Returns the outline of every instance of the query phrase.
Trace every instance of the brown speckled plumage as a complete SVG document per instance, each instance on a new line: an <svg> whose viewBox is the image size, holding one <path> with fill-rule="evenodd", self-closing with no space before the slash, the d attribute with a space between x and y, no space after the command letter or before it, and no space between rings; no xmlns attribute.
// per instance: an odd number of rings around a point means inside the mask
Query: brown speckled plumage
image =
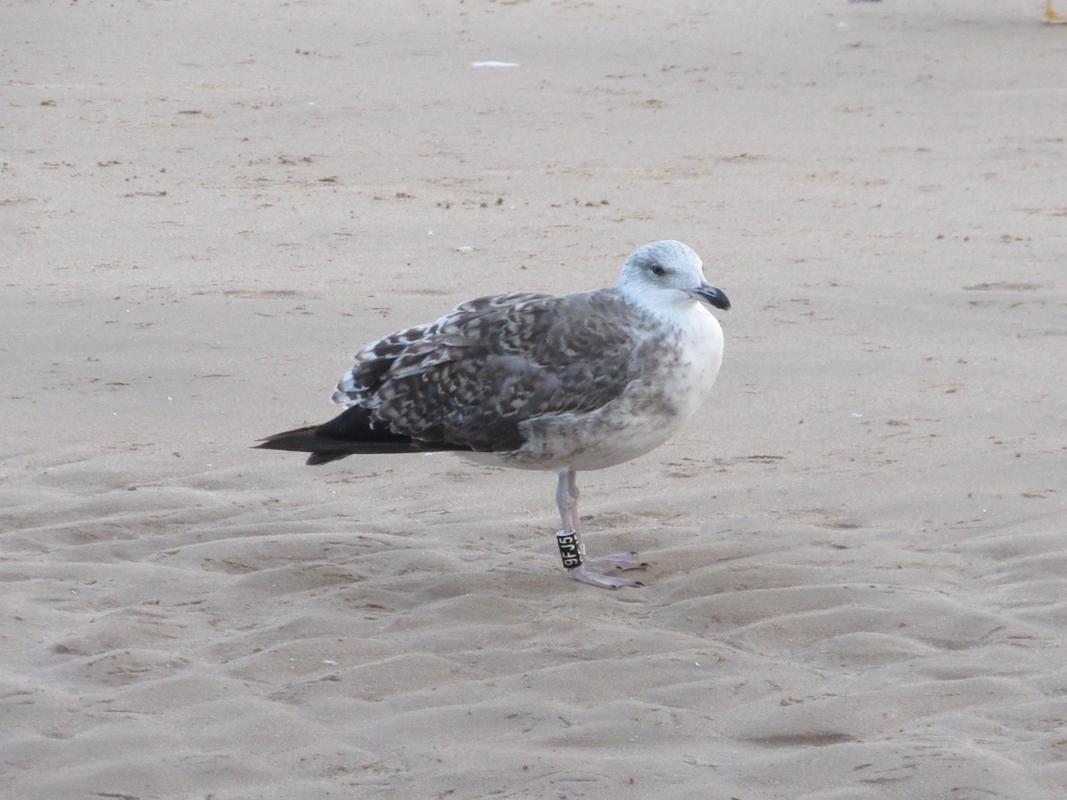
<svg viewBox="0 0 1067 800"><path fill-rule="evenodd" d="M621 298L614 289L556 297L533 294L499 295L468 301L434 323L405 330L369 345L356 354L353 369L343 377L334 396L335 402L367 408L376 422L389 430L425 442L443 441L478 451L506 452L518 449L524 442L523 422L593 411L619 397L629 382L639 379L649 365L647 349L656 345L654 320Z"/></svg>

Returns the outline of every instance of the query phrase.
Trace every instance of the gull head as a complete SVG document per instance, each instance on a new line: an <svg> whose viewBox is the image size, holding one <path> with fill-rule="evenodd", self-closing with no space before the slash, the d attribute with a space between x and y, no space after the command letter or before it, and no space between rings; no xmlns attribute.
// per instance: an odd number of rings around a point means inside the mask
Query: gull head
<svg viewBox="0 0 1067 800"><path fill-rule="evenodd" d="M631 301L643 306L659 308L690 305L694 303L705 303L723 310L730 309L730 302L722 291L706 282L703 271L703 264L696 252L682 242L671 240L651 242L639 248L630 255L624 263L618 286L619 290Z"/></svg>

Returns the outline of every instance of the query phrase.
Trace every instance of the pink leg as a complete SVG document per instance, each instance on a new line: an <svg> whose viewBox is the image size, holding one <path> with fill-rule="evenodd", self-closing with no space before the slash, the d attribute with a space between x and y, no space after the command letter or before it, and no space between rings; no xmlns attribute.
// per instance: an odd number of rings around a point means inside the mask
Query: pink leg
<svg viewBox="0 0 1067 800"><path fill-rule="evenodd" d="M581 582L602 588L612 589L644 586L642 582L622 576L621 571L643 569L649 565L639 560L635 552L613 554L599 559L586 560L584 545L581 540L581 524L577 503L579 493L576 483L576 474L574 470L560 471L557 492L557 503L564 529L556 536L564 562L564 568L571 577Z"/></svg>

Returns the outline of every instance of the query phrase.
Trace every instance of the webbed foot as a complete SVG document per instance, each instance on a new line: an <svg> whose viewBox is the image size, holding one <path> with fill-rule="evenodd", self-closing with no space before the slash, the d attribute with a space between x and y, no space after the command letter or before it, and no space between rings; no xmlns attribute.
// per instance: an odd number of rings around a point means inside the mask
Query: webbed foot
<svg viewBox="0 0 1067 800"><path fill-rule="evenodd" d="M636 553L631 551L588 560L578 567L573 567L566 570L571 577L581 582L601 588L612 589L644 586L643 582L623 575L623 571L642 570L648 566L647 562L640 561Z"/></svg>

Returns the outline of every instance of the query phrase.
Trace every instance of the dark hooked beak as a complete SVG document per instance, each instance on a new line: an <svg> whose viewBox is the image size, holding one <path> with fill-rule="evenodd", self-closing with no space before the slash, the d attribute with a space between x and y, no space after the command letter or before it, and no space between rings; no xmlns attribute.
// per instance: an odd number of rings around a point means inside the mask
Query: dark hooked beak
<svg viewBox="0 0 1067 800"><path fill-rule="evenodd" d="M721 290L706 283L703 283L699 288L688 290L691 296L699 300L706 302L715 307L724 310L729 310L731 306L729 299Z"/></svg>

